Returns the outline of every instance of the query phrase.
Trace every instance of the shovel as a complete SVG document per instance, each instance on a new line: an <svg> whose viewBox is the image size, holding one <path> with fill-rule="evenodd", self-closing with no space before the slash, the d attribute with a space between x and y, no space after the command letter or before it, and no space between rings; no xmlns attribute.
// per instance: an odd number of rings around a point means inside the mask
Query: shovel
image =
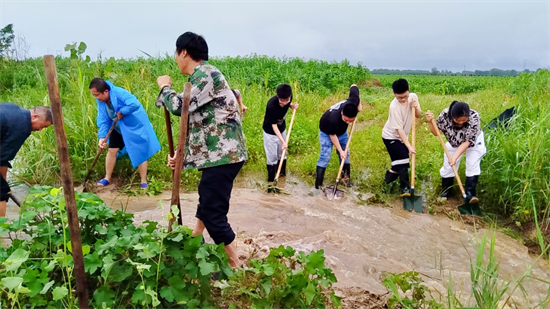
<svg viewBox="0 0 550 309"><path fill-rule="evenodd" d="M275 178L273 182L273 185L268 185L268 187L267 192L276 193L280 193L281 191L278 187L277 189L278 180L282 166L283 164L287 149L284 149L282 152L281 158ZM293 111L286 139L287 148L289 141L296 111L296 109L293 109Z"/></svg>
<svg viewBox="0 0 550 309"><path fill-rule="evenodd" d="M458 183L461 192L464 199L464 204L458 207L460 214L473 214L478 215L478 212L473 210L470 205L470 201L468 201L464 188L459 176L456 166L453 165L452 168ZM450 160L451 156L443 140L439 129L436 124L435 119L432 119L432 125L435 129L438 137L448 159ZM477 200L472 200L473 203L475 203L479 200L475 199Z"/></svg>
<svg viewBox="0 0 550 309"><path fill-rule="evenodd" d="M91 174L92 170L96 163L99 157L103 151L105 149L99 148L97 153L88 172L85 177L80 187L82 188L82 192L87 192L92 191L88 188L87 184L87 181L89 178ZM104 140L108 140L118 121L118 118L115 118L115 119Z"/></svg>
<svg viewBox="0 0 550 309"><path fill-rule="evenodd" d="M341 164L340 165L335 184L334 186L330 186L326 188L325 189L325 194L327 199L330 200L335 199L333 198L339 199L343 196L344 192L342 190L338 190L337 187L340 181L341 181L340 177L343 169L344 164L346 160L342 160ZM356 120L354 120L346 146L345 151L343 151L347 154L348 152Z"/></svg>
<svg viewBox="0 0 550 309"><path fill-rule="evenodd" d="M411 211L413 210L421 214L423 210L422 199L420 196L414 196L415 180L415 172L416 154L412 153L411 156L411 179L410 196L403 196L403 205L405 210ZM412 124L412 147L415 148L415 126L416 120L415 113L415 109L413 106L412 111L412 115L413 119Z"/></svg>

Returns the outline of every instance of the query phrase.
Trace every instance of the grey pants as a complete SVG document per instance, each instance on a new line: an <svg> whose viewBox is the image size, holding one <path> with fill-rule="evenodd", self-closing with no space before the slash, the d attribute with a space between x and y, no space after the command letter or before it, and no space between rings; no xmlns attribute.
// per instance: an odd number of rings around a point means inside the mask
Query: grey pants
<svg viewBox="0 0 550 309"><path fill-rule="evenodd" d="M265 150L267 161L267 165L276 165L281 158L282 152L282 143L276 135L267 134L264 130L263 132L264 150ZM286 130L281 133L284 140L286 140ZM284 158L286 160L286 154Z"/></svg>

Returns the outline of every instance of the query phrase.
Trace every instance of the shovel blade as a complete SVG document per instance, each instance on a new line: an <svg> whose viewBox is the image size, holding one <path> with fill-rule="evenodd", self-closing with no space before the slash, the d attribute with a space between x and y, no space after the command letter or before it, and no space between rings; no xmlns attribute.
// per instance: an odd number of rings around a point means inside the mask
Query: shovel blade
<svg viewBox="0 0 550 309"><path fill-rule="evenodd" d="M415 196L414 192L414 188L411 188L410 196L404 196L403 199L404 209L408 211L412 211L413 210L418 213L422 213L423 211L423 205L422 198L419 196Z"/></svg>
<svg viewBox="0 0 550 309"><path fill-rule="evenodd" d="M423 205L422 198L418 196L414 196L412 195L408 197L403 197L403 206L405 210L410 211L414 210L414 211L418 213L422 213L423 211Z"/></svg>
<svg viewBox="0 0 550 309"><path fill-rule="evenodd" d="M481 216L482 214L481 210L478 203L469 203L469 202L465 200L465 204L458 207L460 214L466 214L470 215Z"/></svg>
<svg viewBox="0 0 550 309"><path fill-rule="evenodd" d="M341 190L337 190L337 185L333 186L330 186L326 188L325 189L325 195L328 200L332 200L335 199L337 200L342 198L344 194L345 193Z"/></svg>

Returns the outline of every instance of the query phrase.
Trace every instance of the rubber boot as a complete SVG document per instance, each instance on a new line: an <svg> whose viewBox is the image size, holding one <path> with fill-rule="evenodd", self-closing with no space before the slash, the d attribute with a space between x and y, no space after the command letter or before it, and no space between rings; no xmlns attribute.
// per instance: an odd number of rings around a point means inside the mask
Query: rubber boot
<svg viewBox="0 0 550 309"><path fill-rule="evenodd" d="M479 201L476 196L476 188L479 176L474 176L470 177L466 177L466 181L465 188L466 197L470 202L471 203L476 203Z"/></svg>
<svg viewBox="0 0 550 309"><path fill-rule="evenodd" d="M408 168L403 168L399 172L398 171L399 175L401 194L402 197L410 196L410 186L409 179Z"/></svg>
<svg viewBox="0 0 550 309"><path fill-rule="evenodd" d="M346 181L345 182L346 187L353 187L350 180L350 164L344 164L343 166L342 175L342 179Z"/></svg>
<svg viewBox="0 0 550 309"><path fill-rule="evenodd" d="M318 189L322 186L324 178L324 173L325 175L326 168L317 166L316 169L316 175L315 188Z"/></svg>
<svg viewBox="0 0 550 309"><path fill-rule="evenodd" d="M286 176L286 164L287 160L285 159L284 158L281 169L280 176Z"/></svg>
<svg viewBox="0 0 550 309"><path fill-rule="evenodd" d="M267 181L269 182L273 182L274 180L277 169L277 165L267 165L268 178Z"/></svg>
<svg viewBox="0 0 550 309"><path fill-rule="evenodd" d="M387 169L386 174L384 179L387 185L398 179L399 176L398 173L393 173L388 170Z"/></svg>
<svg viewBox="0 0 550 309"><path fill-rule="evenodd" d="M442 192L440 196L440 197L447 198L451 197L453 195L453 191L452 188L454 184L454 177L450 177L446 178L442 178Z"/></svg>

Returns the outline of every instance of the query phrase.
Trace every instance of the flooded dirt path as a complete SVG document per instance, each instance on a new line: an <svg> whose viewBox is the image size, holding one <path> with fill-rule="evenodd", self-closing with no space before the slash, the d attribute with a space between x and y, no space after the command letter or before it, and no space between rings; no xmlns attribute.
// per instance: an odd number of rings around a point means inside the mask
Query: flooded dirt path
<svg viewBox="0 0 550 309"><path fill-rule="evenodd" d="M410 213L399 209L357 205L351 191L342 200L327 201L323 195L309 196L310 189L295 179L288 180L285 190L288 194L270 194L265 192L265 188L258 188L256 182L241 179L234 189L229 214L229 221L238 236L237 245L241 259L265 256L270 246L289 245L298 250L306 251L324 249L327 265L333 269L338 279L337 287L358 287L377 294L383 294L388 291L381 284L385 272L399 273L414 270L419 272L436 297L441 293L445 294L448 278L451 273L455 292L467 300L471 290L470 273L470 258L475 259L475 251L471 243L485 233L490 237L492 232L484 229L478 229L476 234L473 226L465 224L459 220L451 220L447 216ZM516 240L497 231L496 253L500 266L500 277L504 280L511 280L523 274L528 266L535 263L531 276L548 281L548 265L546 261L535 262L536 257L529 255L527 248ZM154 197L130 197L106 191L97 193L108 206L134 213L136 222L151 220L166 223L170 198L170 191ZM525 300L517 291L513 298L518 308L526 308L540 303L546 296L547 286L539 281L531 280L523 283L529 294ZM198 194L193 192L180 194L184 223L192 228L195 223L194 215L198 201ZM206 235L207 242L213 241Z"/></svg>

